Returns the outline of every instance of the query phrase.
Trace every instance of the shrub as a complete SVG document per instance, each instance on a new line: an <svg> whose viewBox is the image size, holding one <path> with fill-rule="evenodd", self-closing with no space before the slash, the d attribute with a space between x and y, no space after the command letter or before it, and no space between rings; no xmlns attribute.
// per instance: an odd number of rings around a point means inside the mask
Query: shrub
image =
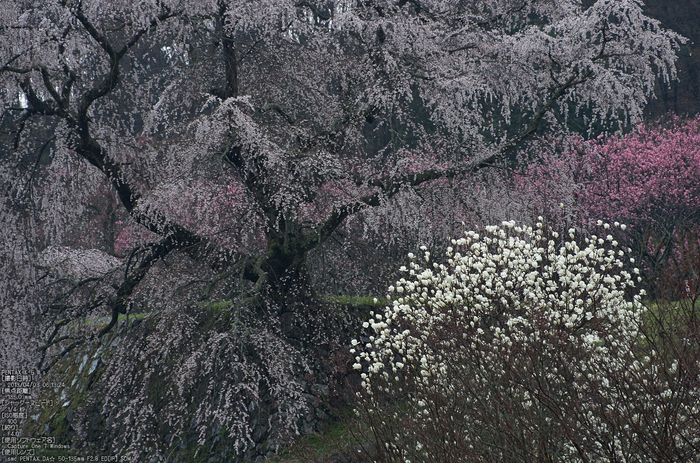
<svg viewBox="0 0 700 463"><path fill-rule="evenodd" d="M448 249L446 264L431 263L430 252L425 249L424 263L413 255L406 276L389 289L394 303L367 323L375 333L364 346L357 346L355 369L362 370L363 388L358 412L369 426L378 445L376 458L382 461L582 461L688 461L700 455L700 416L697 405L700 394L696 349L683 352L680 360L660 346L664 341L697 346L697 331L664 338L645 328L646 310L640 301L644 291L635 289L639 277L627 269L624 254L611 234L625 226L603 224L603 235L581 238L570 229L568 240L538 223L535 229L504 221L503 226L486 227L485 233L468 232Z"/></svg>

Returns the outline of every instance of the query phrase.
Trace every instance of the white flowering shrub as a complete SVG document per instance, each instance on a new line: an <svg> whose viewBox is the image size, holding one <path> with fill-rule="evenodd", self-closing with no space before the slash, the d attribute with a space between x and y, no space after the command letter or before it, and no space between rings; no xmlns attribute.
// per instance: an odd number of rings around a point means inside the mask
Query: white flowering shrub
<svg viewBox="0 0 700 463"><path fill-rule="evenodd" d="M621 225L600 224L603 235L581 238L571 229L566 238L538 223L534 229L503 221L502 226L487 227L483 233L471 231L451 243L445 264L432 262L429 250L425 249L423 259L409 254L410 265L401 269L407 275L389 289L392 304L365 325L374 333L362 347L354 340L355 368L361 371L362 387L359 410L378 443L377 458L382 461L645 461L652 457L661 461L696 461L700 453L700 427L697 346L682 353L660 348L665 338L646 329L647 312L641 301L643 290L636 290L638 273L612 236ZM668 342L688 346L697 338L697 329L665 337Z"/></svg>

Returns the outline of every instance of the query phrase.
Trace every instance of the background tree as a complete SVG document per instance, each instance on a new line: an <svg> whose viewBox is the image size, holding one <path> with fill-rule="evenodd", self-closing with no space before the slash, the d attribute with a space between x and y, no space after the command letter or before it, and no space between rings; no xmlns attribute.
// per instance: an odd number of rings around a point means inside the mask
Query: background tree
<svg viewBox="0 0 700 463"><path fill-rule="evenodd" d="M644 11L650 16L658 19L663 26L674 31L689 39L678 51L678 59L677 63L678 79L669 86L663 85L658 86L657 94L658 98L650 102L646 109L646 115L650 118L656 118L663 117L666 113L671 112L680 116L696 116L700 110L700 60L698 53L700 45L700 13L700 2L694 0L690 1L668 1L650 0L645 2Z"/></svg>

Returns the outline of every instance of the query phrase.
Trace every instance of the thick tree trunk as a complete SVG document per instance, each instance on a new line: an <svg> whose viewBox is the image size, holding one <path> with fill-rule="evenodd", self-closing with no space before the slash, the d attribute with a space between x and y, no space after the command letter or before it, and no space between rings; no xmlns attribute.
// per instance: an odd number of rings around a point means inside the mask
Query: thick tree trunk
<svg viewBox="0 0 700 463"><path fill-rule="evenodd" d="M267 234L267 250L264 263L261 267L267 278L269 295L284 307L313 297L314 293L309 273L307 269L307 256L308 250L305 237L301 232L300 226L295 222L283 222L284 231L274 231Z"/></svg>

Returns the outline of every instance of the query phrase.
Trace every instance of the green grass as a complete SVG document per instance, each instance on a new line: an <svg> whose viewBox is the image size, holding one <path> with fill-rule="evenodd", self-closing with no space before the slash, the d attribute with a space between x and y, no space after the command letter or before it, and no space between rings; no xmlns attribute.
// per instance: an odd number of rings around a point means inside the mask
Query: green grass
<svg viewBox="0 0 700 463"><path fill-rule="evenodd" d="M122 321L127 319L127 317L131 319L138 319L138 320L142 319L146 316L149 315L150 311L149 313L144 312L144 313L124 314L119 314L118 319L118 321Z"/></svg>
<svg viewBox="0 0 700 463"><path fill-rule="evenodd" d="M358 443L351 430L353 425L352 419L346 418L338 421L327 426L322 433L308 435L301 438L293 445L276 455L266 460L268 463L307 463L316 461L320 462L325 461L332 455L340 452L352 455L356 450Z"/></svg>
<svg viewBox="0 0 700 463"><path fill-rule="evenodd" d="M321 297L324 302L337 303L343 305L359 306L384 307L389 303L387 299L383 298L377 298L370 296L364 297L356 296L334 295L323 295Z"/></svg>
<svg viewBox="0 0 700 463"><path fill-rule="evenodd" d="M689 299L673 301L648 301L642 304L648 309L642 316L642 328L644 332L640 340L643 346L660 344L669 347L673 345L679 346L682 341L678 337L691 333L697 326L700 316L700 299Z"/></svg>
<svg viewBox="0 0 700 463"><path fill-rule="evenodd" d="M106 326L111 319L111 314L95 318L88 317L78 318L73 320L68 323L67 327L78 327L81 322L85 325L89 325L96 324L96 326L101 327ZM151 314L153 312L144 312L140 313L120 314L118 316L118 322L122 322L127 320L127 316L131 320L135 319L140 320Z"/></svg>

